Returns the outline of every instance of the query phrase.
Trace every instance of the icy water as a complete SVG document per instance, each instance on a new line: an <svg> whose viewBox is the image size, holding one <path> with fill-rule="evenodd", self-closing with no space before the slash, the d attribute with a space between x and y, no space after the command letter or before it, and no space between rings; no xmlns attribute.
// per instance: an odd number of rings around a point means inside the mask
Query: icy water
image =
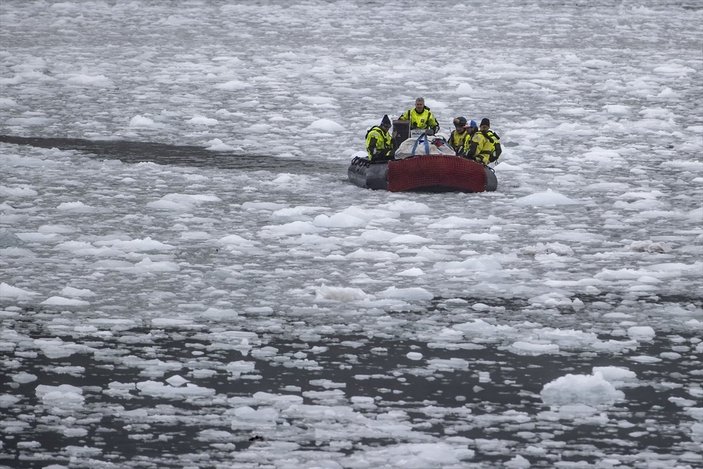
<svg viewBox="0 0 703 469"><path fill-rule="evenodd" d="M16 468L148 467L295 468L694 468L703 466L703 113L703 9L695 2L587 1L495 2L485 5L384 2L1 2L0 9L0 466ZM346 182L346 164L363 149L363 134L385 114L398 116L422 94L446 131L454 116L489 117L506 146L495 193L469 194L386 193L362 190Z"/></svg>

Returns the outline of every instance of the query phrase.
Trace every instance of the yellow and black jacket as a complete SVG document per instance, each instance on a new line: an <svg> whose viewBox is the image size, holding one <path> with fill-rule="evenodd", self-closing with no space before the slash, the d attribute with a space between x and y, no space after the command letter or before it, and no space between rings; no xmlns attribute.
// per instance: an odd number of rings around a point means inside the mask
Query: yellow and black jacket
<svg viewBox="0 0 703 469"><path fill-rule="evenodd" d="M366 138L366 146L368 158L370 160L376 160L389 159L392 157L393 147L392 137L390 133L380 126L374 126L367 131Z"/></svg>
<svg viewBox="0 0 703 469"><path fill-rule="evenodd" d="M464 148L463 152L468 159L473 159L486 165L497 160L502 151L499 136L490 129L484 132L475 132L472 137L465 140Z"/></svg>
<svg viewBox="0 0 703 469"><path fill-rule="evenodd" d="M410 109L404 112L399 118L399 120L409 120L410 122L411 129L433 129L436 133L439 129L439 124L429 107L425 106L422 113L418 113L415 108Z"/></svg>

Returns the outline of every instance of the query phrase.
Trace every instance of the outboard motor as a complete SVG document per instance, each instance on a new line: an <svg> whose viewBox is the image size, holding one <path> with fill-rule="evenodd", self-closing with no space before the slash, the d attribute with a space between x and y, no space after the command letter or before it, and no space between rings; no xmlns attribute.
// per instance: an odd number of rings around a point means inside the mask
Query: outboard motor
<svg viewBox="0 0 703 469"><path fill-rule="evenodd" d="M393 151L397 150L401 143L409 138L410 138L410 121L406 120L394 120L392 133L393 139Z"/></svg>

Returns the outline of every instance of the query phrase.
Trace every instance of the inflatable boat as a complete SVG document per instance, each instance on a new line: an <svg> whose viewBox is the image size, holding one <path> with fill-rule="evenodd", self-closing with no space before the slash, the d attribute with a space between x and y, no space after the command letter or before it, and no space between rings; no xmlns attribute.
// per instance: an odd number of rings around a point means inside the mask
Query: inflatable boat
<svg viewBox="0 0 703 469"><path fill-rule="evenodd" d="M475 161L457 156L449 146L445 137L441 135L431 136L424 133L404 139L402 134L394 154L395 160L374 162L365 157L354 157L348 169L348 179L359 187L377 190L387 190L392 192L409 191L450 192L472 192L495 191L497 187L497 180L493 169ZM393 122L395 130L398 122Z"/></svg>

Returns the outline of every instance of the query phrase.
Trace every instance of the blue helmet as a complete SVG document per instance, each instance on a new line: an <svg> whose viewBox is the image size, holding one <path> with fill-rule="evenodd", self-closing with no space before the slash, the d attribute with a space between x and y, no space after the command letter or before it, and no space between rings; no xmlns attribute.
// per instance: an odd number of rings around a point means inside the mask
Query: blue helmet
<svg viewBox="0 0 703 469"><path fill-rule="evenodd" d="M469 127L472 128L478 129L478 125L477 125L476 121L472 120L469 123Z"/></svg>

